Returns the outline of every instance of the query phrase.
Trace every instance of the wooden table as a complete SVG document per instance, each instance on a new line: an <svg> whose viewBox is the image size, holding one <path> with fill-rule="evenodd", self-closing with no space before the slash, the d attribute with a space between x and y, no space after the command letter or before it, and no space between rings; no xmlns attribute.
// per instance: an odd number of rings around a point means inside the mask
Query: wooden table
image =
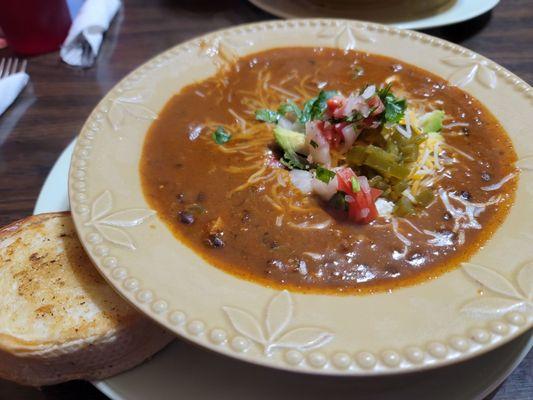
<svg viewBox="0 0 533 400"><path fill-rule="evenodd" d="M54 162L62 150L77 134L89 113L106 92L128 73L142 63L162 51L189 38L214 30L242 23L271 19L272 17L243 0L184 0L180 1L160 0L125 0L125 5L109 30L96 65L88 70L74 69L60 62L57 52L32 58L28 66L31 82L13 107L0 118L0 226L30 214L42 184ZM527 81L533 84L533 5L531 0L504 0L493 11L466 23L426 31L429 33L463 45L496 61ZM0 399L105 399L103 395L86 382L73 382L37 390L0 381ZM489 397L495 400L520 400L533 398L533 351L528 356L500 388ZM9 49L0 50L0 57L12 55Z"/></svg>

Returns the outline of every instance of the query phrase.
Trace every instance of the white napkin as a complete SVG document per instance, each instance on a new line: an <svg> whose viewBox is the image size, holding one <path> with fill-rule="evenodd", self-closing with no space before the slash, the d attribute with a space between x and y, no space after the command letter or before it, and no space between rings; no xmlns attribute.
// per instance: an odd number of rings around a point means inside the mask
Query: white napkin
<svg viewBox="0 0 533 400"><path fill-rule="evenodd" d="M121 4L120 0L87 0L83 5L73 22L68 35L60 51L60 55L63 61L74 66L88 67L93 65L101 45L103 39L103 35L108 28L111 21L119 9ZM83 46L90 46L90 52L88 57L82 57L83 51Z"/></svg>
<svg viewBox="0 0 533 400"><path fill-rule="evenodd" d="M5 78L0 79L0 114L1 116L4 112L13 102L18 96L19 94L26 85L29 79L29 75L24 72L20 72L9 76Z"/></svg>

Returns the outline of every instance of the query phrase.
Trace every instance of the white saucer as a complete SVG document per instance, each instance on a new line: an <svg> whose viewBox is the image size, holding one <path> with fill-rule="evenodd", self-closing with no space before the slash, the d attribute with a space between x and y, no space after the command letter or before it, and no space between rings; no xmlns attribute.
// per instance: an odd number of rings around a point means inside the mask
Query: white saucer
<svg viewBox="0 0 533 400"><path fill-rule="evenodd" d="M500 0L457 0L454 4L448 8L437 14L423 18L392 23L390 25L406 29L425 29L458 23L474 18L492 9L498 4ZM284 18L306 18L317 17L321 18L334 17L332 15L328 15L327 10L310 4L307 7L303 8L300 1L298 2L282 0L249 0L251 3L269 13ZM344 18L349 18L358 19L355 11L353 15L345 15Z"/></svg>
<svg viewBox="0 0 533 400"><path fill-rule="evenodd" d="M343 399L357 394L357 399L393 399L398 400L416 398L467 400L482 399L496 389L523 359L533 345L531 331L492 351L462 363L423 372L376 378L343 378L312 376L264 368L207 352L184 342L176 341L148 362L132 370L104 381L94 382L95 386L113 400L130 400L145 399L158 400L179 398L200 400L209 399L251 399L258 400L275 398L281 400L287 399L296 400L301 398L306 400ZM69 210L67 189L68 169L74 145L73 141L63 152L52 169L44 184L33 213Z"/></svg>

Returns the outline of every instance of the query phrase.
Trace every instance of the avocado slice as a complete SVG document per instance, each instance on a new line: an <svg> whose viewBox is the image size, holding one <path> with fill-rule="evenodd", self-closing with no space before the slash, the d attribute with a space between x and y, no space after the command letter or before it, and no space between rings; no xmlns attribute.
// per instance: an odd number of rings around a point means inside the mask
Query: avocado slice
<svg viewBox="0 0 533 400"><path fill-rule="evenodd" d="M275 139L279 146L286 152L290 153L294 153L307 154L305 143L305 135L301 133L294 131L282 128L278 126L274 129Z"/></svg>
<svg viewBox="0 0 533 400"><path fill-rule="evenodd" d="M431 112L424 115L424 121L422 125L422 130L424 133L435 132L440 132L442 129L442 122L445 115L444 111L436 110Z"/></svg>

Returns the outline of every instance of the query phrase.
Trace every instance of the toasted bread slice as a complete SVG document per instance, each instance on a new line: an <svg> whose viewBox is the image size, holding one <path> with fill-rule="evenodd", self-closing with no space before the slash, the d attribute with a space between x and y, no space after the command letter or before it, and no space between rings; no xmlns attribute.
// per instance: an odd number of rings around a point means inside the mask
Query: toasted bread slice
<svg viewBox="0 0 533 400"><path fill-rule="evenodd" d="M169 343L173 336L138 312L117 295L98 273L90 261L78 239L69 213L50 213L30 217L16 222L0 230L0 377L24 384L37 386L56 383L74 379L100 379L113 375L137 365Z"/></svg>

